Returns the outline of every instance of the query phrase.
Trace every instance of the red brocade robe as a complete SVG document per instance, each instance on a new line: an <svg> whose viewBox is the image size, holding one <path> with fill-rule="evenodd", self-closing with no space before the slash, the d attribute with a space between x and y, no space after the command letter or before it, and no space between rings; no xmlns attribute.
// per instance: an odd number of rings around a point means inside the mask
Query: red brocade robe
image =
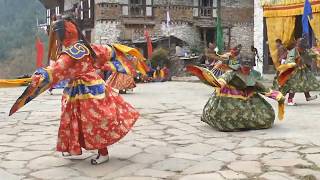
<svg viewBox="0 0 320 180"><path fill-rule="evenodd" d="M120 90L126 90L135 88L136 86L135 82L133 77L125 74L119 73L114 73L107 79L106 83L112 87L113 88Z"/></svg>
<svg viewBox="0 0 320 180"><path fill-rule="evenodd" d="M81 148L84 148L88 150L101 149L118 141L128 133L140 115L131 105L126 102L106 84L96 72L97 69L107 70L108 68L106 61L110 61L110 56L112 49L109 47L97 45L92 46L97 55L95 59L85 50L79 54L73 55L71 50L62 53L56 63L46 68L41 68L36 71L36 74L40 74L45 77L49 84L55 84L61 80L70 79L68 86L64 90L62 98L62 111L60 125L58 134L57 151L68 152L74 155L78 155L82 153Z"/></svg>

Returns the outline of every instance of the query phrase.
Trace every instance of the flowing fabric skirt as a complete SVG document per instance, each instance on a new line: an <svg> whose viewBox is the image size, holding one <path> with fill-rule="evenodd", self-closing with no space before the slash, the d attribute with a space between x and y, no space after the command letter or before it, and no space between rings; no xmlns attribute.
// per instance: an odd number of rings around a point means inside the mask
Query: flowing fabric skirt
<svg viewBox="0 0 320 180"><path fill-rule="evenodd" d="M291 89L292 92L303 92L316 91L320 91L320 83L316 78L314 74L309 68L305 67L306 68L297 69L295 73L292 76L285 84L284 86L280 88L280 90L284 95L288 93Z"/></svg>
<svg viewBox="0 0 320 180"><path fill-rule="evenodd" d="M107 83L107 84L114 88L119 90L123 90L132 89L136 87L136 85L133 77L125 74L119 73L114 73L108 78Z"/></svg>
<svg viewBox="0 0 320 180"><path fill-rule="evenodd" d="M275 118L275 114L273 109L271 105L262 97L258 94L254 94L253 96L246 100L231 97L219 96L214 93L210 98L204 107L202 116L201 120L206 123L212 127L221 131L235 131L248 130L263 129L272 127Z"/></svg>
<svg viewBox="0 0 320 180"><path fill-rule="evenodd" d="M99 90L95 89L88 97L83 94L70 98L70 94L74 96L74 92L79 91L76 86L71 86L64 94L62 100L62 113L58 136L57 151L68 152L74 155L78 155L82 153L80 148L84 148L88 150L101 149L106 147L118 141L128 133L140 115L130 104L126 102L116 93L109 87L103 88L104 93L98 94ZM89 86L85 88L91 88L94 86Z"/></svg>

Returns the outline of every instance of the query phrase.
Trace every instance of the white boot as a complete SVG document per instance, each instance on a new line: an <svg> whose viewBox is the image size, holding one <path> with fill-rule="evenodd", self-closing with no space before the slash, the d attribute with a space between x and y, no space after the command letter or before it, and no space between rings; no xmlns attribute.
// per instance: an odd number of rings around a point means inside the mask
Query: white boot
<svg viewBox="0 0 320 180"><path fill-rule="evenodd" d="M293 102L288 102L288 106L296 106L297 104L296 103L292 101Z"/></svg>
<svg viewBox="0 0 320 180"><path fill-rule="evenodd" d="M64 157L66 157L73 156L68 152L62 152L62 156Z"/></svg>
<svg viewBox="0 0 320 180"><path fill-rule="evenodd" d="M62 156L63 158L73 160L74 159L78 159L78 156L76 155L72 155L71 153L67 152L62 152Z"/></svg>
<svg viewBox="0 0 320 180"><path fill-rule="evenodd" d="M316 95L314 96L313 96L306 98L306 101L311 101L317 99L317 95Z"/></svg>
<svg viewBox="0 0 320 180"><path fill-rule="evenodd" d="M109 161L109 155L101 156L103 155L98 154L96 158L91 159L91 164L94 165L98 165L103 163Z"/></svg>
<svg viewBox="0 0 320 180"><path fill-rule="evenodd" d="M288 98L288 106L296 106L297 105L293 100L293 99Z"/></svg>

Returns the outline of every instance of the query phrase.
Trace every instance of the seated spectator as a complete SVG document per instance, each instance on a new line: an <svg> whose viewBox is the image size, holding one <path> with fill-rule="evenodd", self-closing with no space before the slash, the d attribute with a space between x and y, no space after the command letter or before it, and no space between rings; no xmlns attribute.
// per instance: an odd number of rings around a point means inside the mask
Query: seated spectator
<svg viewBox="0 0 320 180"><path fill-rule="evenodd" d="M164 66L161 70L163 73L164 74L163 81L171 81L171 75L170 70L165 64Z"/></svg>

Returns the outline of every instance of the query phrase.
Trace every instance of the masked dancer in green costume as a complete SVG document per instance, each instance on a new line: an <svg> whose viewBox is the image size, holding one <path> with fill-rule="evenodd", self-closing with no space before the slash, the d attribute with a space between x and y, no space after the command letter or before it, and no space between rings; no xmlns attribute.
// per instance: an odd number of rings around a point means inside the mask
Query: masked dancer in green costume
<svg viewBox="0 0 320 180"><path fill-rule="evenodd" d="M214 87L214 92L204 107L201 120L212 127L222 131L234 131L251 130L271 128L274 122L275 114L272 107L261 95L274 99L279 102L279 119L283 119L284 111L284 101L285 99L281 92L272 90L264 86L257 80L259 79L252 69L253 64L253 60L247 57L241 56L239 69L235 71L228 71L217 79L211 72L203 68L196 66L188 66L186 70L197 76L205 83Z"/></svg>
<svg viewBox="0 0 320 180"><path fill-rule="evenodd" d="M285 95L289 93L288 101L288 105L297 105L293 101L296 92L303 92L307 101L313 100L317 98L317 95L313 96L310 95L310 91L320 91L320 84L311 70L311 66L316 60L316 54L312 50L308 48L308 43L306 39L302 38L297 40L296 47L290 50L284 63L278 67L279 72L278 81L279 86L279 90Z"/></svg>

